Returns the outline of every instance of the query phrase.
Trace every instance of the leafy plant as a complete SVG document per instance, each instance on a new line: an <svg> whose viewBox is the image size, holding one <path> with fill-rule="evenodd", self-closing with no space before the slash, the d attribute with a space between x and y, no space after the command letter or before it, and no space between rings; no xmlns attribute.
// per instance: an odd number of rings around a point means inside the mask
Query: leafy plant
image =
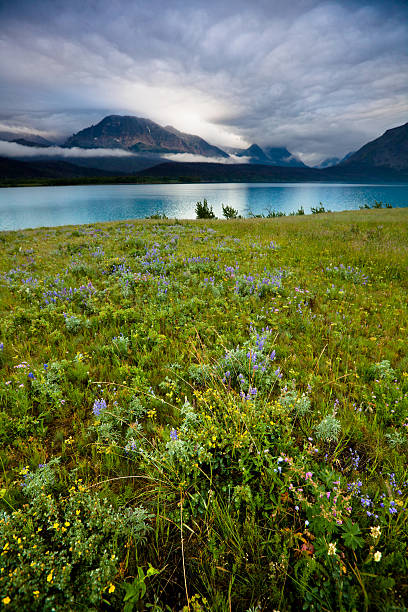
<svg viewBox="0 0 408 612"><path fill-rule="evenodd" d="M204 198L203 202L199 201L196 204L195 210L197 219L214 219L216 218L214 213L213 210L212 206L209 206L207 200L205 199Z"/></svg>
<svg viewBox="0 0 408 612"><path fill-rule="evenodd" d="M222 207L223 215L226 219L236 219L238 216L238 210L228 205L224 206L222 203Z"/></svg>
<svg viewBox="0 0 408 612"><path fill-rule="evenodd" d="M143 599L147 588L146 583L146 579L159 573L159 570L155 569L150 563L146 572L146 574L141 566L137 568L137 575L131 583L123 583L122 587L126 591L122 602L124 603L123 612L132 612L136 604L142 599Z"/></svg>
<svg viewBox="0 0 408 612"><path fill-rule="evenodd" d="M339 436L341 432L341 424L339 420L333 414L329 414L317 425L315 429L317 438L325 442L337 442Z"/></svg>

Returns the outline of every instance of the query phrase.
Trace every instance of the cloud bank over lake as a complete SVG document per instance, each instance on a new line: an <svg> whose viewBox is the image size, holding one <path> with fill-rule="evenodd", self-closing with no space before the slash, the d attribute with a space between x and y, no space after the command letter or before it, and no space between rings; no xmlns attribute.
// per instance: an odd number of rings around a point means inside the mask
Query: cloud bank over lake
<svg viewBox="0 0 408 612"><path fill-rule="evenodd" d="M121 149L106 149L102 148L90 149L85 149L77 147L65 148L57 146L43 147L27 146L12 142L0 141L0 156L16 158L29 157L57 157L71 158L104 157L133 157L134 153Z"/></svg>

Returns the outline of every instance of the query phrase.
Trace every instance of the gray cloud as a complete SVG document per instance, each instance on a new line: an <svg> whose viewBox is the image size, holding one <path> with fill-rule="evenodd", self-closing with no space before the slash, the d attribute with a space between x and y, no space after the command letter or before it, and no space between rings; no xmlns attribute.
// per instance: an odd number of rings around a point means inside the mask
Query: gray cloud
<svg viewBox="0 0 408 612"><path fill-rule="evenodd" d="M256 0L250 3L239 0L222 2L194 0L188 2L159 0L127 2L120 0L76 1L16 1L0 3L0 19L2 23L0 80L5 84L0 95L0 119L2 123L34 128L62 137L99 120L107 113L125 113L148 117L162 124L170 123L179 129L198 134L220 146L245 146L253 142L286 147L307 162L316 161L324 156L341 155L380 135L386 129L406 122L408 113L408 5L403 1L347 1L295 0L291 2Z"/></svg>
<svg viewBox="0 0 408 612"><path fill-rule="evenodd" d="M61 157L65 158L108 157L135 157L131 152L120 149L105 149L100 148L92 149L82 149L78 147L64 148L57 146L51 146L46 148L42 147L26 146L11 142L0 140L0 156L16 158L37 157Z"/></svg>
<svg viewBox="0 0 408 612"><path fill-rule="evenodd" d="M222 157L214 157L208 158L208 157L196 154L184 153L179 153L177 154L170 154L162 155L161 157L170 160L168 161L185 162L200 162L213 163L234 164L238 164L249 163L251 158L243 156L241 157L231 154L228 158Z"/></svg>

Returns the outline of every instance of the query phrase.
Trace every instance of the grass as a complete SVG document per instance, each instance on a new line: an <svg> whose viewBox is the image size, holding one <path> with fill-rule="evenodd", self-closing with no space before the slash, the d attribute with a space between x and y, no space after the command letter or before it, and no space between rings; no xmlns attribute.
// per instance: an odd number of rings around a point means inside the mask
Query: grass
<svg viewBox="0 0 408 612"><path fill-rule="evenodd" d="M406 457L408 446L408 356L407 352L408 210L372 210L267 219L189 221L151 220L0 232L0 551L0 602L8 610L187 610L207 612L294 610L407 610L408 480Z"/></svg>

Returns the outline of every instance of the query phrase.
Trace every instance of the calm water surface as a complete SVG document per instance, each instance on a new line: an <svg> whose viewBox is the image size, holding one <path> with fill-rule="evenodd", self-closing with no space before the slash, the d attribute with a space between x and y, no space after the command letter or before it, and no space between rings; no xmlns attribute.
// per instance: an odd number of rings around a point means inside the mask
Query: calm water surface
<svg viewBox="0 0 408 612"><path fill-rule="evenodd" d="M269 209L287 213L298 210L301 205L308 214L312 206L318 206L320 201L332 211L356 209L365 204L372 205L375 200L398 206L408 207L408 185L373 185L304 183L293 184L289 183L271 184L238 183L200 184L145 185L112 185L10 188L0 189L0 230L10 230L34 227L79 224L145 217L158 211L165 214L170 218L195 218L195 201L206 198L217 216L222 218L222 204L233 206L243 215L265 213Z"/></svg>

